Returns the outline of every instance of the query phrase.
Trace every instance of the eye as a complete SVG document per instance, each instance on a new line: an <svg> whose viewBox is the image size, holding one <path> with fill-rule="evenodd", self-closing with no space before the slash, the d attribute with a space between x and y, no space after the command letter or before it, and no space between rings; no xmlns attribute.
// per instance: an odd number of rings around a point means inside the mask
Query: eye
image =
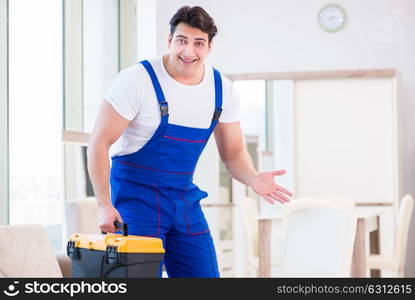
<svg viewBox="0 0 415 300"><path fill-rule="evenodd" d="M178 39L179 44L184 44L187 42L183 39Z"/></svg>
<svg viewBox="0 0 415 300"><path fill-rule="evenodd" d="M204 43L202 42L196 42L196 46L204 46Z"/></svg>

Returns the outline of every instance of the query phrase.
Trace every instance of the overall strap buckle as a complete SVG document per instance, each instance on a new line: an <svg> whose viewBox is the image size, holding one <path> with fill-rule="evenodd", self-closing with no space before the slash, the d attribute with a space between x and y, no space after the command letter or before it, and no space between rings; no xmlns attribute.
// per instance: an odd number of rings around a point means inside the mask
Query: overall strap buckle
<svg viewBox="0 0 415 300"><path fill-rule="evenodd" d="M212 122L214 121L218 121L222 112L222 108L216 108L214 112L213 119L212 117Z"/></svg>
<svg viewBox="0 0 415 300"><path fill-rule="evenodd" d="M163 102L159 102L160 106L160 110L161 114L162 117L166 115L168 115L168 103L165 101L161 101Z"/></svg>

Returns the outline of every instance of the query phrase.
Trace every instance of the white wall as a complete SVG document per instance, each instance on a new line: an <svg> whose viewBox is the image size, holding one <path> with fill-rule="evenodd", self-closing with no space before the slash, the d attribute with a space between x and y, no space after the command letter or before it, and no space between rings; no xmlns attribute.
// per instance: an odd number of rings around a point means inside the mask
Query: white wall
<svg viewBox="0 0 415 300"><path fill-rule="evenodd" d="M415 38L415 1L411 0L337 0L336 2L344 7L348 15L348 23L342 32L332 34L321 31L316 21L319 8L332 1L324 0L293 0L289 1L277 0L240 1L234 0L223 1L215 0L191 1L173 0L166 1L157 0L157 54L167 52L167 37L169 30L168 22L176 10L183 5L199 5L205 8L214 19L218 27L218 35L215 41L215 47L207 62L216 66L224 73L271 72L321 70L394 68L402 75L401 96L404 146L404 192L415 195L415 128L412 124L411 116L415 111L415 103L412 99L415 92ZM415 241L415 222L411 224L407 276L415 276Z"/></svg>

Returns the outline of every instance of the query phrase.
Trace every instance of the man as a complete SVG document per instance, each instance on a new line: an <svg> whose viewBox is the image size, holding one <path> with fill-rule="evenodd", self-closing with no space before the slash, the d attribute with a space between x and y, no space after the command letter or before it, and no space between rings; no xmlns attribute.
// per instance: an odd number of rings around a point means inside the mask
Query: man
<svg viewBox="0 0 415 300"><path fill-rule="evenodd" d="M217 32L213 19L200 7L185 7L179 9L170 21L170 34L168 39L169 53L137 64L120 72L105 96L88 147L88 168L99 206L99 226L103 232L115 232L114 221L127 222L131 235L151 236L161 238L165 249L164 263L169 277L219 277L218 265L211 235L199 202L208 195L191 182L197 162L212 132L215 137L219 153L231 176L248 186L271 203L278 201L282 203L288 202L291 193L275 183L272 177L285 174L284 170L257 174L245 147L238 117L239 105L237 95L230 81L222 76L217 70L204 63L205 59L212 49L212 40ZM108 154L111 145L112 164L110 169ZM112 185L110 196L108 181Z"/></svg>

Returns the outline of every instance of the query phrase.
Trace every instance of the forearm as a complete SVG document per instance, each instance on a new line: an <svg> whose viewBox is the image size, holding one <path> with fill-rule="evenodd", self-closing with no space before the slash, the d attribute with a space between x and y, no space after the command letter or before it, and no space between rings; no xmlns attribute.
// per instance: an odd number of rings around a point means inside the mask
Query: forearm
<svg viewBox="0 0 415 300"><path fill-rule="evenodd" d="M246 148L242 148L239 152L235 153L232 157L227 160L223 161L227 169L232 177L244 184L251 186L253 180L258 174L254 167L253 162Z"/></svg>
<svg viewBox="0 0 415 300"><path fill-rule="evenodd" d="M106 206L111 205L111 200L109 190L109 179L110 165L108 155L109 146L104 145L100 144L93 144L88 147L88 170L89 174L93 187L96 198L99 206Z"/></svg>

